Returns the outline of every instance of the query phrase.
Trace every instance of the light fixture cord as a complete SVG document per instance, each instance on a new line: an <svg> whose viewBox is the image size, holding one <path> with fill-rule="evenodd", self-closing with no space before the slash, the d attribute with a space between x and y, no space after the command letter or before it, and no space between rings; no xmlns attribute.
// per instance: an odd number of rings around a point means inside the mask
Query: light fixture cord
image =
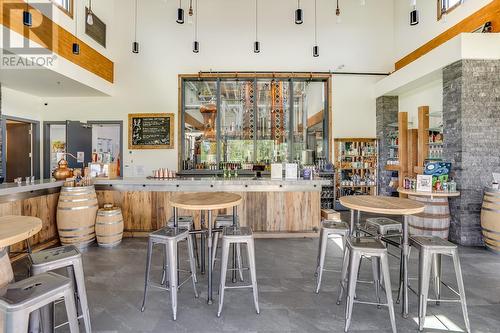
<svg viewBox="0 0 500 333"><path fill-rule="evenodd" d="M92 12L92 8L91 10L92 6L92 0L89 0L89 6L88 11L91 12Z"/></svg>
<svg viewBox="0 0 500 333"><path fill-rule="evenodd" d="M77 15L77 11L78 5L77 5L75 6L74 7L74 13L75 29L75 40L77 39L78 29L78 24L77 20L78 16Z"/></svg>
<svg viewBox="0 0 500 333"><path fill-rule="evenodd" d="M137 30L138 14L138 2L139 1L135 0L135 16L134 21L135 19L134 25L135 23L134 32L134 40L137 41Z"/></svg>
<svg viewBox="0 0 500 333"><path fill-rule="evenodd" d="M258 0L255 0L255 31L256 41L258 41Z"/></svg>
<svg viewBox="0 0 500 333"><path fill-rule="evenodd" d="M314 3L314 31L315 45L317 45L317 0L315 0Z"/></svg>
<svg viewBox="0 0 500 333"><path fill-rule="evenodd" d="M198 41L198 10L199 12L198 4L198 0L195 0L195 41Z"/></svg>
<svg viewBox="0 0 500 333"><path fill-rule="evenodd" d="M300 9L301 8L300 1L301 0L298 0L297 3L298 9Z"/></svg>

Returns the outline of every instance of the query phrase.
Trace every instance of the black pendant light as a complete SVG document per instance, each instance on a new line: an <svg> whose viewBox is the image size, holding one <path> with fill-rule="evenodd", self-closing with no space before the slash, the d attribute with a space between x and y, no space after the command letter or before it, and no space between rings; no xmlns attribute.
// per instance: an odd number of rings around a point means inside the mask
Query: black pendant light
<svg viewBox="0 0 500 333"><path fill-rule="evenodd" d="M137 41L137 26L138 18L137 20L138 14L138 2L139 1L135 0L135 6L134 25L134 41L132 45L132 52L136 54L140 53L139 52L139 44Z"/></svg>
<svg viewBox="0 0 500 333"><path fill-rule="evenodd" d="M74 42L72 44L72 53L75 55L79 55L80 53L80 46L78 43L78 19L77 10L78 6L75 6L74 11L75 30Z"/></svg>
<svg viewBox="0 0 500 333"><path fill-rule="evenodd" d="M336 12L335 10L336 18L336 23L339 24L341 23L341 13L339 4L339 0L337 0L336 3Z"/></svg>
<svg viewBox="0 0 500 333"><path fill-rule="evenodd" d="M258 40L258 0L255 0L255 36L254 49L254 53L260 53L260 43Z"/></svg>
<svg viewBox="0 0 500 333"><path fill-rule="evenodd" d="M92 0L89 0L89 5L88 10L86 14L86 23L89 25L93 25L94 21L92 9Z"/></svg>
<svg viewBox="0 0 500 333"><path fill-rule="evenodd" d="M313 57L319 57L319 48L317 40L317 0L314 0L314 40L313 53Z"/></svg>
<svg viewBox="0 0 500 333"><path fill-rule="evenodd" d="M26 8L23 12L23 24L28 27L31 27L32 25L32 15L29 10L29 3L27 0L26 4Z"/></svg>
<svg viewBox="0 0 500 333"><path fill-rule="evenodd" d="M184 24L184 10L182 8L182 0L179 0L179 8L177 10L177 17L176 22L179 24Z"/></svg>
<svg viewBox="0 0 500 333"><path fill-rule="evenodd" d="M193 24L194 9L193 8L193 0L189 0L188 18L188 24Z"/></svg>
<svg viewBox="0 0 500 333"><path fill-rule="evenodd" d="M199 53L199 47L200 47L198 39L198 15L199 9L198 4L198 0L195 0L195 8L194 19L194 36L193 49L193 53Z"/></svg>
<svg viewBox="0 0 500 333"><path fill-rule="evenodd" d="M297 8L295 12L295 24L297 24L299 25L303 23L303 10L301 8L300 4L300 0L297 0Z"/></svg>
<svg viewBox="0 0 500 333"><path fill-rule="evenodd" d="M412 3L412 9L410 13L410 25L413 26L418 24L419 22L419 13L416 7L416 0L413 0Z"/></svg>

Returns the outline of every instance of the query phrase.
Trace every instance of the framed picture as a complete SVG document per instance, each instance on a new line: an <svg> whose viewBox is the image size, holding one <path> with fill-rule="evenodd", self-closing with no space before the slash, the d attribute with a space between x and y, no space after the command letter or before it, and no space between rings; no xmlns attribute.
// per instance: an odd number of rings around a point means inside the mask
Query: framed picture
<svg viewBox="0 0 500 333"><path fill-rule="evenodd" d="M128 149L174 149L174 113L137 113L137 114L128 114Z"/></svg>
<svg viewBox="0 0 500 333"><path fill-rule="evenodd" d="M416 190L419 192L432 192L433 184L433 176L431 175L417 175L417 181Z"/></svg>

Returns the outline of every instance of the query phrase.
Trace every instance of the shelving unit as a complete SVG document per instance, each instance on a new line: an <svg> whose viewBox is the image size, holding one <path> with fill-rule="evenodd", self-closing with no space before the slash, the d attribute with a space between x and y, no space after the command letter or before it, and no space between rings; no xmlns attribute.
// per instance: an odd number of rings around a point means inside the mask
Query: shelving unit
<svg viewBox="0 0 500 333"><path fill-rule="evenodd" d="M418 155L417 162L413 168L414 173L419 174L423 174L424 168L426 161L442 161L442 153L444 145L442 118L442 112L430 112L429 106L420 106L418 109ZM431 118L437 118L438 122L434 121L431 125Z"/></svg>
<svg viewBox="0 0 500 333"><path fill-rule="evenodd" d="M334 149L336 173L335 180L335 190L336 198L347 195L373 195L377 194L377 171L378 153L377 140L374 138L342 138L334 140ZM338 202L335 209L339 209Z"/></svg>

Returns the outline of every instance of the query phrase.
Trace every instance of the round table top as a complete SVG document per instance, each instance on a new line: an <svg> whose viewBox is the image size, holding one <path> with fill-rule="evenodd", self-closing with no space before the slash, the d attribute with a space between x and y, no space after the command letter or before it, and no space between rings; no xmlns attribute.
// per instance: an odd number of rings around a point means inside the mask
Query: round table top
<svg viewBox="0 0 500 333"><path fill-rule="evenodd" d="M208 192L202 193L177 193L173 195L170 200L171 205L176 208L180 208L190 210L213 210L229 208L239 205L242 201L241 195L225 192Z"/></svg>
<svg viewBox="0 0 500 333"><path fill-rule="evenodd" d="M358 196L345 196L340 198L340 203L344 206L350 209L355 210L372 213L394 215L411 215L423 212L425 208L424 204L413 200L403 198L382 196L356 195Z"/></svg>
<svg viewBox="0 0 500 333"><path fill-rule="evenodd" d="M405 189L401 187L400 186L397 190L399 193L416 196L420 196L441 197L453 197L460 196L460 192L459 191L451 192L440 192L434 191L430 192L418 191L409 189Z"/></svg>
<svg viewBox="0 0 500 333"><path fill-rule="evenodd" d="M36 217L26 216L4 216L0 218L0 247L4 247L9 246L29 238L37 233L41 230L42 226L42 220Z"/></svg>

